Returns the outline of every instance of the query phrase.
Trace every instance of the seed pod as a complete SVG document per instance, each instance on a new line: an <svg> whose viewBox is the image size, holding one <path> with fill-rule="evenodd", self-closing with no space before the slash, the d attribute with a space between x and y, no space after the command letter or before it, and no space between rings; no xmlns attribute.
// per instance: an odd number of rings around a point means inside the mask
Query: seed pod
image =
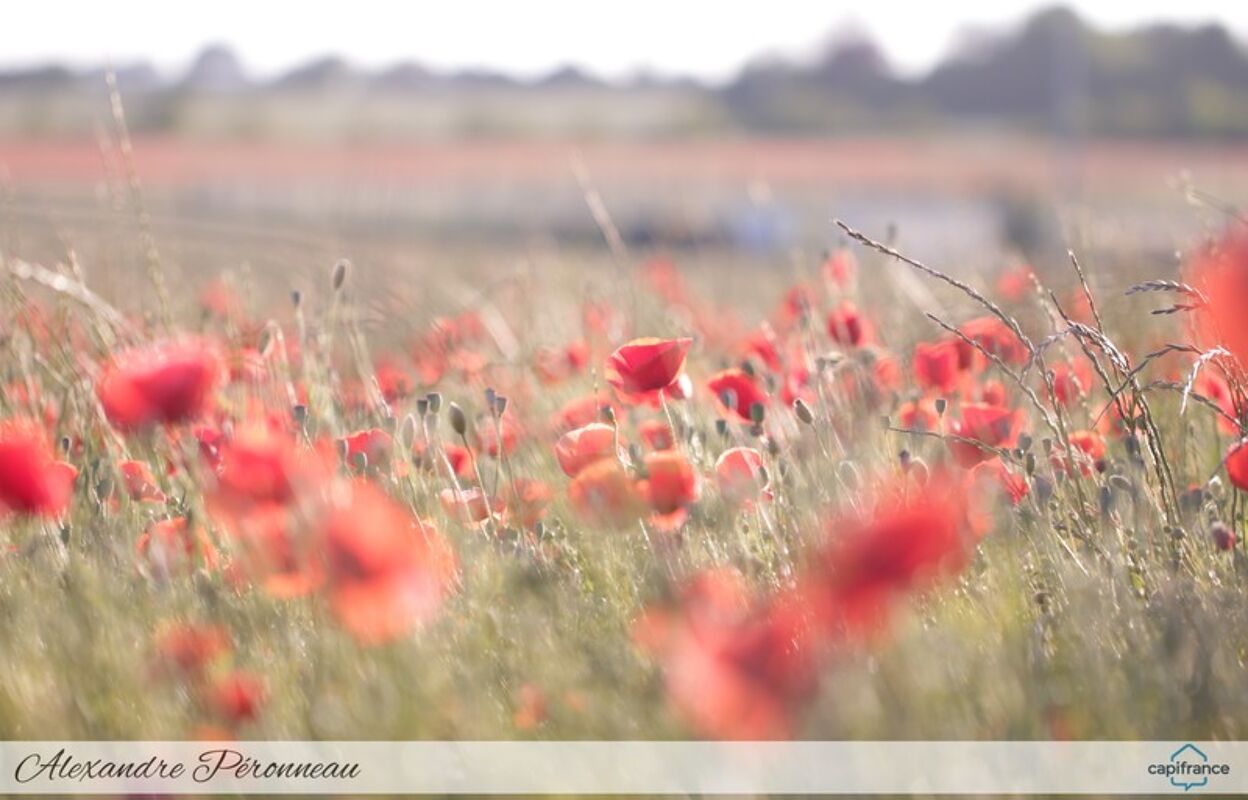
<svg viewBox="0 0 1248 800"><path fill-rule="evenodd" d="M934 401L934 406L936 411L939 416L943 416L947 408L947 400L941 396Z"/></svg>
<svg viewBox="0 0 1248 800"><path fill-rule="evenodd" d="M609 405L604 405L600 407L599 412L600 417L603 422L614 427L617 421L615 412L613 407Z"/></svg>
<svg viewBox="0 0 1248 800"><path fill-rule="evenodd" d="M416 410L418 415L423 419L429 412L429 401L427 397L417 399L416 404Z"/></svg>
<svg viewBox="0 0 1248 800"><path fill-rule="evenodd" d="M331 276L331 283L334 291L340 291L345 282L350 264L345 258L337 262L334 267Z"/></svg>
<svg viewBox="0 0 1248 800"><path fill-rule="evenodd" d="M800 421L807 425L812 425L814 421L814 415L808 404L802 398L796 398L793 405L795 414Z"/></svg>
<svg viewBox="0 0 1248 800"><path fill-rule="evenodd" d="M486 406L492 413L494 406L497 395L495 391L492 387L487 387L484 392L484 397L486 402Z"/></svg>
<svg viewBox="0 0 1248 800"><path fill-rule="evenodd" d="M449 406L449 417L452 430L458 435L465 436L467 428L467 420L462 408L452 401Z"/></svg>
<svg viewBox="0 0 1248 800"><path fill-rule="evenodd" d="M430 414L437 415L440 411L442 403L442 397L440 393L436 392L431 392L426 395L428 403L428 410Z"/></svg>
<svg viewBox="0 0 1248 800"><path fill-rule="evenodd" d="M501 395L496 395L494 402L494 408L496 416L501 417L505 412L508 405L508 397Z"/></svg>
<svg viewBox="0 0 1248 800"><path fill-rule="evenodd" d="M756 402L751 405L749 411L751 420L755 425L759 425L764 421L765 415L765 408L761 402Z"/></svg>
<svg viewBox="0 0 1248 800"><path fill-rule="evenodd" d="M715 427L718 434L723 438L727 438L729 434L729 430L727 421L721 418L715 420Z"/></svg>
<svg viewBox="0 0 1248 800"><path fill-rule="evenodd" d="M297 309L301 307L303 298L302 292L297 289L293 289L290 294L292 306Z"/></svg>

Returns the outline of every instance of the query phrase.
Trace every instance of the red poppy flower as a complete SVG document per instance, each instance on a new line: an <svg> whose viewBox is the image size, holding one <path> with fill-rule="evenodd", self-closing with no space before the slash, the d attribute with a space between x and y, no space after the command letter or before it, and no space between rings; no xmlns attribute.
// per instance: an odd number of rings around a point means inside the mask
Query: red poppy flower
<svg viewBox="0 0 1248 800"><path fill-rule="evenodd" d="M1228 451L1225 463L1229 479L1234 486L1243 491L1248 491L1248 442L1240 442L1233 444Z"/></svg>
<svg viewBox="0 0 1248 800"><path fill-rule="evenodd" d="M512 496L514 501L511 505L510 516L523 528L533 528L536 523L544 518L548 507L553 498L553 493L548 484L538 479L516 478L512 485Z"/></svg>
<svg viewBox="0 0 1248 800"><path fill-rule="evenodd" d="M58 516L66 509L71 496L73 483L78 471L70 465L54 461L47 435L38 425L25 420L10 420L0 423L0 511L6 510L29 515Z"/></svg>
<svg viewBox="0 0 1248 800"><path fill-rule="evenodd" d="M1223 413L1217 415L1217 425L1219 430L1226 435L1237 435L1239 430L1235 421L1240 417L1236 407L1235 396L1226 378L1210 368L1205 368L1198 373L1194 386L1194 392L1212 401ZM1116 411L1116 403L1111 412Z"/></svg>
<svg viewBox="0 0 1248 800"><path fill-rule="evenodd" d="M924 588L937 579L965 566L967 553L966 500L964 485L938 474L923 488L907 485L883 487L875 511L865 519L849 518L832 522L828 528L827 542L815 562L814 571L802 583L818 619L830 632L869 633L878 630L889 607L899 595Z"/></svg>
<svg viewBox="0 0 1248 800"><path fill-rule="evenodd" d="M960 374L960 362L957 341L947 339L932 343L921 342L916 345L912 362L912 366L916 379L920 386L941 394L950 394L956 389Z"/></svg>
<svg viewBox="0 0 1248 800"><path fill-rule="evenodd" d="M715 474L718 487L725 502L734 505L750 505L761 499L771 500L772 496L766 476L762 454L753 448L737 447L722 452L715 465Z"/></svg>
<svg viewBox="0 0 1248 800"><path fill-rule="evenodd" d="M738 368L731 368L717 373L707 382L707 386L717 400L724 411L734 413L743 421L751 421L751 409L755 404L766 406L769 398L751 375Z"/></svg>
<svg viewBox="0 0 1248 800"><path fill-rule="evenodd" d="M1015 303L1022 300L1033 287L1034 272L1030 266L1025 264L1021 264L1003 271L998 278L996 286L998 293L1005 299Z"/></svg>
<svg viewBox="0 0 1248 800"><path fill-rule="evenodd" d="M1009 326L997 317L986 316L970 320L959 327L959 332L984 350L1008 364L1020 365L1026 362L1028 355L1026 347ZM982 371L988 364L988 359L978 349L962 339L953 340L959 351L959 368L965 370Z"/></svg>
<svg viewBox="0 0 1248 800"><path fill-rule="evenodd" d="M185 516L154 522L136 541L136 553L145 564L162 574L179 573L188 573L201 563L210 567L216 564L217 553L205 531L197 525L193 530Z"/></svg>
<svg viewBox="0 0 1248 800"><path fill-rule="evenodd" d="M961 419L951 423L951 433L966 439L980 442L992 448L1010 448L1016 443L1024 419L1022 411L979 403L964 403L961 407ZM993 456L991 452L969 442L949 440L948 445L956 463L960 466L968 469Z"/></svg>
<svg viewBox="0 0 1248 800"><path fill-rule="evenodd" d="M431 524L410 515L408 511L365 480L350 483L349 498L330 507L323 524L330 606L340 623L362 644L376 644L394 639L433 617L451 590L457 574L456 559L448 543Z"/></svg>
<svg viewBox="0 0 1248 800"><path fill-rule="evenodd" d="M319 588L325 580L321 543L312 535L295 525L297 518L290 510L274 502L249 507L245 512L231 516L226 529L232 537L237 557L231 564L230 578L237 582L256 581L265 592L276 598L290 598L304 596Z"/></svg>
<svg viewBox="0 0 1248 800"><path fill-rule="evenodd" d="M1248 306L1248 233L1243 232L1240 226L1234 226L1217 242L1203 249L1192 258L1185 271L1188 280L1202 290L1208 302L1197 312L1196 323L1200 341L1207 346L1221 346L1233 353L1242 365L1248 365L1248 316L1243 312Z"/></svg>
<svg viewBox="0 0 1248 800"><path fill-rule="evenodd" d="M213 712L227 725L232 727L253 721L258 717L268 698L268 691L264 680L259 676L249 672L235 670L214 683L208 691L208 703Z"/></svg>
<svg viewBox="0 0 1248 800"><path fill-rule="evenodd" d="M618 413L619 410L608 392L604 391L574 398L563 405L551 418L549 425L552 432L557 436L576 428L580 428L591 423L602 421L602 408L609 407Z"/></svg>
<svg viewBox="0 0 1248 800"><path fill-rule="evenodd" d="M619 527L636 520L641 510L642 498L633 482L616 458L600 460L581 469L568 486L569 501L577 512L590 521L605 525Z"/></svg>
<svg viewBox="0 0 1248 800"><path fill-rule="evenodd" d="M898 409L897 416L900 426L907 430L917 430L933 432L939 428L940 416L935 407L935 403L930 397L904 403Z"/></svg>
<svg viewBox="0 0 1248 800"><path fill-rule="evenodd" d="M119 462L118 467L122 475L128 495L135 501L162 503L166 501L167 497L157 484L155 477L146 463L132 460Z"/></svg>
<svg viewBox="0 0 1248 800"><path fill-rule="evenodd" d="M601 423L593 423L564 434L555 445L555 453L560 467L568 477L574 477L585 467L603 458L615 458L617 452L616 431L612 426Z"/></svg>
<svg viewBox="0 0 1248 800"><path fill-rule="evenodd" d="M816 687L811 650L800 645L796 618L781 604L758 604L750 597L738 575L725 569L701 573L682 589L678 606L671 612L649 612L633 630L662 659L669 702L702 734L716 738L739 739L778 739L791 735L793 713Z"/></svg>
<svg viewBox="0 0 1248 800"><path fill-rule="evenodd" d="M686 457L679 452L670 450L651 453L644 458L647 477L638 487L654 512L662 518L680 512L699 498L698 476Z"/></svg>
<svg viewBox="0 0 1248 800"><path fill-rule="evenodd" d="M185 677L198 677L214 661L230 652L231 644L227 631L218 625L182 623L167 626L156 634L154 643L157 668L162 671L173 671Z"/></svg>
<svg viewBox="0 0 1248 800"><path fill-rule="evenodd" d="M1073 457L1081 475L1088 476L1095 469L1099 471L1103 466L1103 461L1106 451L1106 443L1101 435L1092 431L1082 430L1073 432L1068 437ZM1056 446L1052 452L1050 460L1054 467L1068 474L1070 473L1065 449Z"/></svg>
<svg viewBox="0 0 1248 800"><path fill-rule="evenodd" d="M452 488L443 489L439 494L439 501L447 515L461 522L468 524L482 523L492 517L500 517L506 509L504 500L494 496L488 496L477 487L461 487L460 489Z"/></svg>
<svg viewBox="0 0 1248 800"><path fill-rule="evenodd" d="M741 348L746 357L755 357L763 363L770 372L779 373L783 368L783 363L776 334L767 323L763 323L760 327L751 332L742 343Z"/></svg>
<svg viewBox="0 0 1248 800"><path fill-rule="evenodd" d="M342 441L345 447L345 463L355 465L361 456L369 467L383 465L389 462L393 448L393 437L385 431L378 428L373 428L357 432L346 437Z"/></svg>
<svg viewBox="0 0 1248 800"><path fill-rule="evenodd" d="M219 359L212 347L199 339L163 342L123 353L107 366L96 387L97 394L110 421L121 430L133 430L159 423L176 423L200 417L210 407L213 391L221 372Z"/></svg>
<svg viewBox="0 0 1248 800"><path fill-rule="evenodd" d="M504 456L513 454L523 437L523 432L520 425L510 413L504 413L496 422L493 418L483 417L474 428L474 435L478 451L483 452L493 457L498 457L501 452Z"/></svg>
<svg viewBox="0 0 1248 800"><path fill-rule="evenodd" d="M215 498L232 507L263 503L285 504L293 501L300 486L314 483L328 472L318 457L301 452L293 439L266 426L255 425L245 427L220 448L220 470Z"/></svg>
<svg viewBox="0 0 1248 800"><path fill-rule="evenodd" d="M607 382L625 395L642 395L663 390L672 385L680 375L692 340L688 338L665 340L653 338L635 339L616 349L608 359L604 372Z"/></svg>
<svg viewBox="0 0 1248 800"><path fill-rule="evenodd" d="M999 501L1003 498L1012 506L1017 506L1030 491L1025 476L1019 472L1011 471L1000 458L993 458L979 464L967 471L963 486L967 500L967 518L970 528L977 538L985 535L991 529Z"/></svg>
<svg viewBox="0 0 1248 800"><path fill-rule="evenodd" d="M821 268L821 273L824 279L829 285L842 290L848 287L852 281L857 271L857 262L852 252L847 249L841 248L829 253Z"/></svg>
<svg viewBox="0 0 1248 800"><path fill-rule="evenodd" d="M862 346L871 342L873 338L873 327L853 302L845 301L828 314L827 323L828 336L840 344L856 347Z"/></svg>
<svg viewBox="0 0 1248 800"><path fill-rule="evenodd" d="M639 424L638 431L640 438L650 449L655 451L673 449L675 440L670 426L662 420L656 419L648 419Z"/></svg>
<svg viewBox="0 0 1248 800"><path fill-rule="evenodd" d="M1092 366L1086 357L1076 357L1070 361L1057 363L1052 367L1054 395L1059 403L1064 406L1068 406L1086 395L1092 387L1093 375Z"/></svg>

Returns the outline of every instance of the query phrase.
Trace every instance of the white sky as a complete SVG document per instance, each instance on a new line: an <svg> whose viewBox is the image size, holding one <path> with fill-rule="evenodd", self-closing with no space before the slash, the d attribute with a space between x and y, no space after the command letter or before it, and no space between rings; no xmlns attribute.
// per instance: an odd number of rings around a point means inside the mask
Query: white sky
<svg viewBox="0 0 1248 800"><path fill-rule="evenodd" d="M771 51L798 55L812 51L836 26L851 23L873 35L901 70L922 71L940 57L963 28L1011 25L1039 4L1033 0L869 0L855 4L814 0L720 0L629 0L623 3L594 0L389 0L282 0L202 0L198 2L122 0L7 0L0 29L0 65L11 66L61 61L79 66L146 58L163 70L178 71L207 42L233 44L251 73L268 77L313 56L337 52L359 66L378 67L406 58L439 68L486 66L530 77L571 62L605 77L620 77L644 66L665 74L689 74L712 80L730 77L748 58ZM1162 18L1182 22L1220 21L1248 40L1248 0L1095 0L1079 4L1079 13L1096 23L1122 28Z"/></svg>

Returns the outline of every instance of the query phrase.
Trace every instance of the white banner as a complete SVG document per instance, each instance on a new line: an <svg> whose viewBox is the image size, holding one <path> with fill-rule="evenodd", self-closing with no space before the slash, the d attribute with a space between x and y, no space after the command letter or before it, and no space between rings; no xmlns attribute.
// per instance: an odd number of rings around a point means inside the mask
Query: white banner
<svg viewBox="0 0 1248 800"><path fill-rule="evenodd" d="M872 794L1063 794L1248 793L1248 742L435 742L160 742L13 741L0 743L0 794L414 794Z"/></svg>

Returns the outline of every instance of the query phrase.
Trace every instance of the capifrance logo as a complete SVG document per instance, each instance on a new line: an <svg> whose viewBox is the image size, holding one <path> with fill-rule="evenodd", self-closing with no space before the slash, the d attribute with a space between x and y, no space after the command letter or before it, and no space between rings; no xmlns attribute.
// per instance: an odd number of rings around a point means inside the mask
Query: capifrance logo
<svg viewBox="0 0 1248 800"><path fill-rule="evenodd" d="M1208 786L1211 776L1224 776L1230 774L1230 764L1211 761L1208 755L1190 741L1170 754L1168 761L1150 764L1147 771L1151 774L1166 777L1171 786L1187 791Z"/></svg>

